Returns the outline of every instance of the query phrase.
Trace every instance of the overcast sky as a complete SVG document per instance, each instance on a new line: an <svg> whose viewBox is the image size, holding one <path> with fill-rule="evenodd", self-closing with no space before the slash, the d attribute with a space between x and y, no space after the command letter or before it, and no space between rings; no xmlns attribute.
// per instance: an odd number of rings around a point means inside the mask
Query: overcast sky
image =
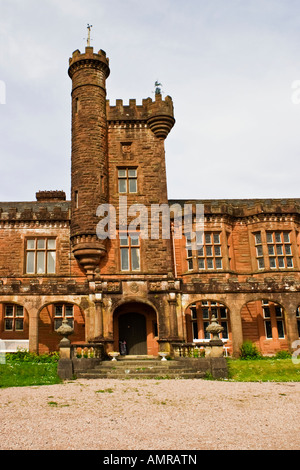
<svg viewBox="0 0 300 470"><path fill-rule="evenodd" d="M111 74L107 81L107 97L113 105L116 99L122 99L126 105L131 97L141 104L143 98L154 97L154 81L162 82L164 96L169 95L173 98L176 123L166 141L168 193L170 199L271 198L299 197L300 142L300 96L297 92L300 81L300 0L52 0L0 0L0 171L0 201L33 201L37 190L63 189L70 198L71 114L71 81L67 74L68 60L74 50L86 48L87 23L92 24L92 45L96 51L103 48L110 59Z"/></svg>

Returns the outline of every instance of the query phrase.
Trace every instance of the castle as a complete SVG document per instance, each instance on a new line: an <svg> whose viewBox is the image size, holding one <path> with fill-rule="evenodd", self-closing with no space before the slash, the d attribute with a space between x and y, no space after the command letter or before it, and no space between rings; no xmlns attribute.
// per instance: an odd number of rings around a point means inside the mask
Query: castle
<svg viewBox="0 0 300 470"><path fill-rule="evenodd" d="M211 338L206 329L214 315L222 328L220 335L226 354L239 355L240 347L245 340L252 340L263 354L273 354L281 350L291 350L300 333L300 199L268 200L168 200L167 191L164 142L175 123L172 100L168 95L164 100L158 88L154 100L147 98L139 105L132 98L127 106L119 99L114 106L106 99L106 81L110 74L109 61L104 51L94 52L93 47L87 46L84 52L75 51L69 61L68 73L72 82L72 125L71 200L61 191L38 191L34 202L0 202L0 338L8 350L26 346L32 351L41 353L57 351L60 339L57 330L65 318L75 331L70 337L71 344L102 343L106 352L117 351L126 343L126 354L156 356L161 351L173 352L179 344L203 344ZM187 232L175 237L176 225L174 211L170 211L170 236L143 236L138 227L134 234L128 228L137 215L138 206L149 214L153 207L176 207L179 212L190 206L190 227L194 237ZM98 230L104 208L115 208L115 236L101 237ZM203 207L203 230L197 233L196 206ZM157 227L162 230L162 221L158 213Z"/></svg>

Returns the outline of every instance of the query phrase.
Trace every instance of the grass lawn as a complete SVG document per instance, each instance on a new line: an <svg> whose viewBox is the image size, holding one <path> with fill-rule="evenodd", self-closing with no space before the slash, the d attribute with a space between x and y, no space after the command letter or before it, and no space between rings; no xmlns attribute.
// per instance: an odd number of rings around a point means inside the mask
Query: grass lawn
<svg viewBox="0 0 300 470"><path fill-rule="evenodd" d="M61 383L61 381L57 374L57 363L40 363L18 362L14 362L12 363L0 364L0 388L25 386L40 385L47 385Z"/></svg>
<svg viewBox="0 0 300 470"><path fill-rule="evenodd" d="M244 382L273 381L275 382L300 381L300 364L294 364L291 358L285 359L264 358L262 359L249 359L245 360L228 358L227 360L229 373L229 380L233 381Z"/></svg>

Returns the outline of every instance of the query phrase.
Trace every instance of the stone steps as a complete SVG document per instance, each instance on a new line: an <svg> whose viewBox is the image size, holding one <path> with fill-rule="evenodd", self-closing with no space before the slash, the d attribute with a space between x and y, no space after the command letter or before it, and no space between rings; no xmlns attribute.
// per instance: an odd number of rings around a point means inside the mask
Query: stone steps
<svg viewBox="0 0 300 470"><path fill-rule="evenodd" d="M78 371L76 375L80 378L92 379L97 378L124 379L179 379L189 379L202 378L206 376L206 371L198 371L193 367L188 367L187 365L175 360L169 361L161 361L161 359L141 358L134 357L130 358L126 357L115 361L104 361L93 369L85 371Z"/></svg>

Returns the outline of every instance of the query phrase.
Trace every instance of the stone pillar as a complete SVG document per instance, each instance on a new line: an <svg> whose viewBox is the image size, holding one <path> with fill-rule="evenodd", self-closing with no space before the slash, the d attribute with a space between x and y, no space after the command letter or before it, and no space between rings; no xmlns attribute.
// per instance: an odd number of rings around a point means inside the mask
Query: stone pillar
<svg viewBox="0 0 300 470"><path fill-rule="evenodd" d="M103 328L103 305L102 298L101 294L96 294L95 297L95 329L94 333L95 335L95 339L98 339L103 338L103 333L104 335Z"/></svg>
<svg viewBox="0 0 300 470"><path fill-rule="evenodd" d="M29 311L29 351L31 352L38 353L39 345L38 325L39 319L39 315L38 310L34 309Z"/></svg>
<svg viewBox="0 0 300 470"><path fill-rule="evenodd" d="M287 337L291 353L295 349L291 346L294 342L299 340L298 326L297 323L296 310L297 306L295 306L291 305L287 310L285 307L285 324Z"/></svg>
<svg viewBox="0 0 300 470"><path fill-rule="evenodd" d="M168 301L169 307L169 318L170 328L169 326L170 332L170 337L173 339L178 339L178 332L177 311L177 304L176 295L175 293L171 293L170 292Z"/></svg>
<svg viewBox="0 0 300 470"><path fill-rule="evenodd" d="M231 308L230 311L230 322L232 335L233 355L234 357L238 357L240 354L240 347L242 346L243 340L242 322L241 315L241 306L237 303L232 302Z"/></svg>

